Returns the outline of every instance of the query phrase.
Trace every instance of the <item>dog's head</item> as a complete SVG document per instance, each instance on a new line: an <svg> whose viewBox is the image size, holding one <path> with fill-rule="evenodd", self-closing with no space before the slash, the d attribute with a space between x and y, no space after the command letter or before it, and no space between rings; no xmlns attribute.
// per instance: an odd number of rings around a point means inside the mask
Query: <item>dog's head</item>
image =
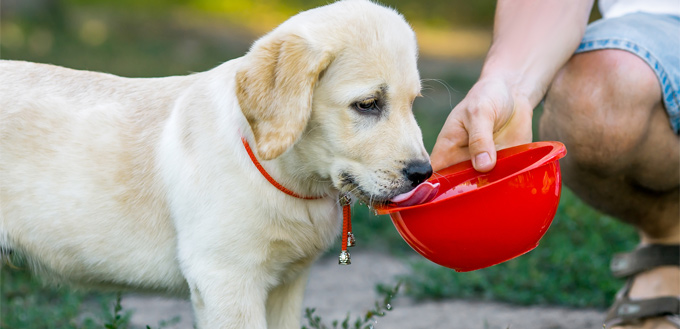
<svg viewBox="0 0 680 329"><path fill-rule="evenodd" d="M276 158L287 152L294 152L299 161L297 170L314 174L318 179L330 180L339 191L350 192L368 204L383 202L398 194L407 192L431 175L428 155L423 145L421 133L412 113L412 103L420 92L420 80L417 68L417 48L414 33L403 17L394 11L363 0L346 0L298 14L256 42L243 60L243 64L237 74L237 95L239 103L255 137L258 156L266 161Z"/></svg>

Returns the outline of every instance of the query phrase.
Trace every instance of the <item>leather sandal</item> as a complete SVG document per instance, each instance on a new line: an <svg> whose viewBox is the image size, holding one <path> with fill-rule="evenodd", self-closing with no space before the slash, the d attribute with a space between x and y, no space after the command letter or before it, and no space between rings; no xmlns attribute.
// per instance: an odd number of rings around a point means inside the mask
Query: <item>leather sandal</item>
<svg viewBox="0 0 680 329"><path fill-rule="evenodd" d="M614 255L610 267L614 276L620 278L628 278L627 283L616 295L614 303L609 310L605 319L606 327L635 324L649 318L665 317L671 323L680 329L680 298L676 296L668 296L646 299L630 299L629 294L635 275L660 266L680 266L680 245L671 245L651 244L639 248L629 253L621 253Z"/></svg>

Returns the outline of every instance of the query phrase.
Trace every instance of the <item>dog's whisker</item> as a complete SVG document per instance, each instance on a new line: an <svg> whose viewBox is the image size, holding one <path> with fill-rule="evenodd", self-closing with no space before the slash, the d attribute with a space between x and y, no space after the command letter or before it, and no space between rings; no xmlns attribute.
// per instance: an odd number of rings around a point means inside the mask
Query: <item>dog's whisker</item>
<svg viewBox="0 0 680 329"><path fill-rule="evenodd" d="M458 94L462 94L462 92L458 90L457 90L451 86L445 81L441 79L421 79L422 83L433 81L438 83L445 87L448 93L449 101L449 107L453 109L453 100L452 95L454 92ZM435 88L429 86L427 86L433 90L435 90Z"/></svg>

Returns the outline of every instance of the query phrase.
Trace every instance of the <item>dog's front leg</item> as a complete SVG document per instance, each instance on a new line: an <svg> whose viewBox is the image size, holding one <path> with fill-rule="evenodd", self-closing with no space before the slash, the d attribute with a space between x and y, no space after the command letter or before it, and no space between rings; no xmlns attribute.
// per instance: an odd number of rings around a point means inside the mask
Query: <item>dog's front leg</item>
<svg viewBox="0 0 680 329"><path fill-rule="evenodd" d="M196 324L198 329L240 329L244 328L267 329L265 310L267 291L263 278L255 274L262 272L255 269L251 271L235 270L215 268L216 260L200 260L192 259L190 269L185 270L185 276L190 287L191 299L195 315Z"/></svg>
<svg viewBox="0 0 680 329"><path fill-rule="evenodd" d="M282 283L273 289L269 294L267 301L267 321L269 329L295 329L300 328L300 320L302 304L306 285L310 269L311 262L306 268L294 278L291 281Z"/></svg>

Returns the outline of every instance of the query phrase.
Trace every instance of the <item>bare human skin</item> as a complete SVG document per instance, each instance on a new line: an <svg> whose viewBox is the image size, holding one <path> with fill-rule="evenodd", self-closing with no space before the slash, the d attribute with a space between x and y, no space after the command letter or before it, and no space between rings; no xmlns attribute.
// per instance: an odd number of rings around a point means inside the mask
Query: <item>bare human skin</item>
<svg viewBox="0 0 680 329"><path fill-rule="evenodd" d="M633 54L619 50L600 50L575 55L557 75L546 97L545 109L540 124L540 139L559 140L565 143L571 155L562 161L565 183L582 199L597 209L636 227L640 235L642 244L680 244L679 200L680 140L670 127L667 114L662 104L660 85L655 75L646 63ZM629 295L633 298L649 298L680 294L680 269L676 266L662 266L644 272L636 276ZM676 328L663 319L649 319L639 326L626 326L621 328Z"/></svg>
<svg viewBox="0 0 680 329"><path fill-rule="evenodd" d="M680 140L671 128L662 102L659 82L649 66L633 54L616 50L599 50L572 56L583 35L593 1L515 1L499 0L497 8L493 44L487 56L480 78L467 95L451 112L434 146L431 158L434 171L471 158L475 169L483 172L491 170L496 163L496 150L532 141L531 124L533 110L545 96L545 110L540 122L540 138L546 140L560 140L567 146L569 154L562 162L565 183L583 200L598 209L636 227L640 233L642 243L680 244L680 213L678 208L680 179ZM635 277L630 293L631 299L680 295L680 268L672 266L654 268ZM675 328L668 321L656 317L631 328Z"/></svg>

